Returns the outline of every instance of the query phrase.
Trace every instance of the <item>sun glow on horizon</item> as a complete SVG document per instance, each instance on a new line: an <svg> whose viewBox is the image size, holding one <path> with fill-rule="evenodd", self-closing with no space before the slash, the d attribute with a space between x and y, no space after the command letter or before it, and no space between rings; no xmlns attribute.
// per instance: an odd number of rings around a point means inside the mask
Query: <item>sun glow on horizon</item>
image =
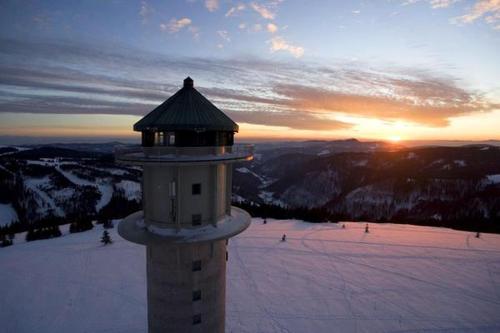
<svg viewBox="0 0 500 333"><path fill-rule="evenodd" d="M391 142L394 143L398 143L403 139L400 136L396 135L392 136L391 136L387 139Z"/></svg>

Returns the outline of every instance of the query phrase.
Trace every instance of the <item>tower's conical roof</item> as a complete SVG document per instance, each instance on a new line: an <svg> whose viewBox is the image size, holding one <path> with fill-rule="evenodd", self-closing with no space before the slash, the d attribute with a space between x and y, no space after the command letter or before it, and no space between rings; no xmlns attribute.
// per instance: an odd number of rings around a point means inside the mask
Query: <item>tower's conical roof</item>
<svg viewBox="0 0 500 333"><path fill-rule="evenodd" d="M188 76L184 81L184 86L172 96L145 116L134 125L134 131L141 131L152 130L161 131L192 130L221 131L238 131L238 125L214 105L194 88L192 79Z"/></svg>

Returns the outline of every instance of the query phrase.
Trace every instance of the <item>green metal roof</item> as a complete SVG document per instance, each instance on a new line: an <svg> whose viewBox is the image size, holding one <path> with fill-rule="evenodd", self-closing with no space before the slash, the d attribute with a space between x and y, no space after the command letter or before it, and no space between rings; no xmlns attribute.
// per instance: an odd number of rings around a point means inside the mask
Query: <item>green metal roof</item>
<svg viewBox="0 0 500 333"><path fill-rule="evenodd" d="M192 130L221 131L238 131L238 125L214 105L194 88L192 79L189 77L184 80L184 86L172 96L145 116L141 120L134 124L134 131L141 131L152 130L159 131Z"/></svg>

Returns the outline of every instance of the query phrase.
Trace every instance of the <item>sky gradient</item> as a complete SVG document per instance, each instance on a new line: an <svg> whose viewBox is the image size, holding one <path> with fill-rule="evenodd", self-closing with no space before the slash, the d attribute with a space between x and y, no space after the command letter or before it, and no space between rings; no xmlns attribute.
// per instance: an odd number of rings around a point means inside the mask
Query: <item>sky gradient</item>
<svg viewBox="0 0 500 333"><path fill-rule="evenodd" d="M6 1L0 2L0 136L99 138L136 138L131 125L179 89L188 74L195 80L195 87L240 125L239 139L326 139L349 138L393 140L475 140L500 139L500 0L470 1L451 0L363 1L231 1L227 0L129 1Z"/></svg>

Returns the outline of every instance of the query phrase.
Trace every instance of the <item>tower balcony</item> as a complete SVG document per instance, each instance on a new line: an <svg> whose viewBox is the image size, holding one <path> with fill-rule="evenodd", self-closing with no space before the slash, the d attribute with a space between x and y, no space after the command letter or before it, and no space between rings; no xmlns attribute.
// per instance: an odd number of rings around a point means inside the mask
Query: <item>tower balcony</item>
<svg viewBox="0 0 500 333"><path fill-rule="evenodd" d="M188 147L166 146L161 146L145 147L137 145L120 147L115 149L115 158L118 163L133 165L174 165L231 163L242 161L247 161L253 159L253 154L254 146L247 144L241 144L230 146Z"/></svg>
<svg viewBox="0 0 500 333"><path fill-rule="evenodd" d="M132 242L143 245L158 244L182 244L206 242L211 242L229 238L238 234L245 230L250 225L251 217L246 211L236 207L232 207L230 215L227 215L217 223L195 228L163 228L146 224L143 211L139 211L132 214L125 218L118 226L118 232L120 236Z"/></svg>

